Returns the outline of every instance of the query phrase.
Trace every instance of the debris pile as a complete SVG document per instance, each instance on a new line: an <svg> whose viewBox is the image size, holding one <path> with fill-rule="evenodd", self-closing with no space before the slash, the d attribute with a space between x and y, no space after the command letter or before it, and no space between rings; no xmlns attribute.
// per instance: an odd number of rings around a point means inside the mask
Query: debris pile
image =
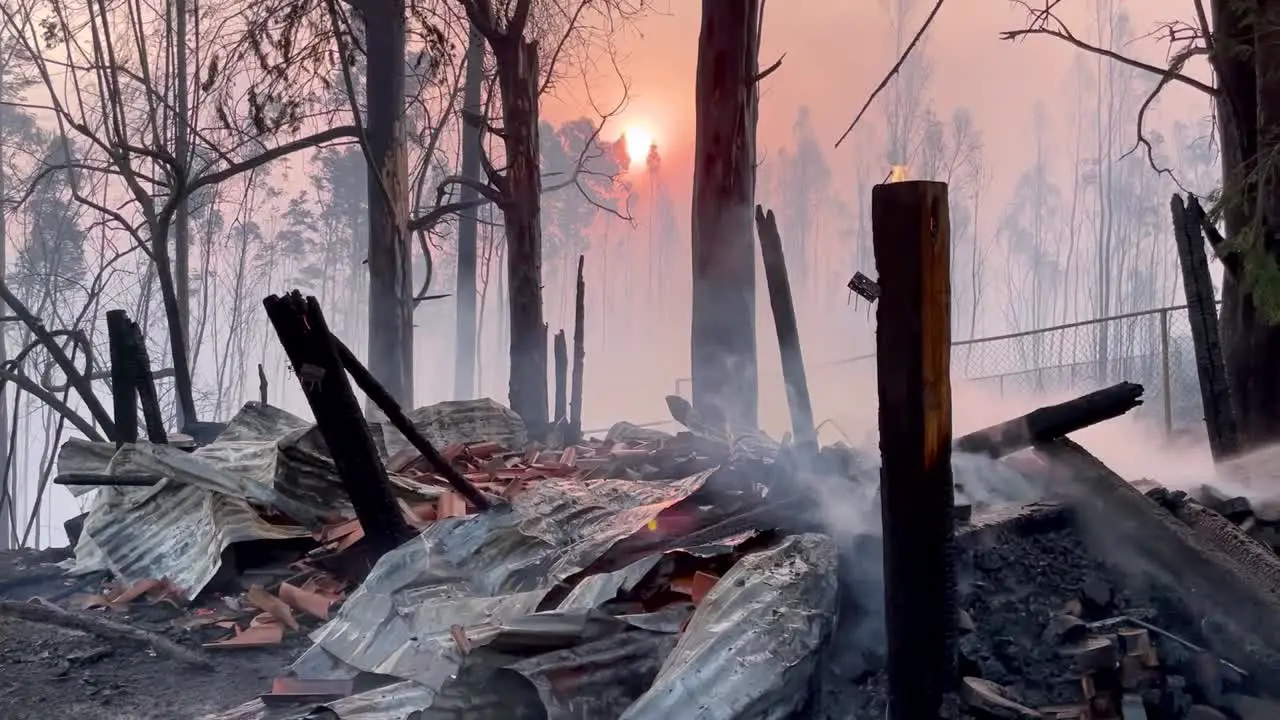
<svg viewBox="0 0 1280 720"><path fill-rule="evenodd" d="M1229 495L1212 485L1202 485L1193 493L1177 492L1169 493L1160 488L1151 488L1150 493L1156 499L1166 503L1172 501L1175 505L1181 500L1189 498L1214 511L1235 524L1251 538L1275 551L1280 552L1280 499L1265 499L1253 501L1246 497Z"/></svg>
<svg viewBox="0 0 1280 720"><path fill-rule="evenodd" d="M72 574L106 573L109 585L72 596L61 611L90 623L155 606L182 608L165 632L180 650L203 662L242 656L244 649L281 646L307 648L251 701L208 720L319 717L365 720L441 716L649 719L695 716L709 720L788 716L877 718L884 716L876 458L838 445L800 463L792 446L756 433L729 435L705 426L683 400L670 398L673 417L687 429L674 435L618 423L605 437L553 449L530 443L520 418L491 400L444 403L407 413L413 430L439 450L445 469L400 432L378 421L367 424L400 510L417 537L376 559L367 555L362 528L317 428L276 408L250 402L209 444L189 452L165 445L70 442L60 452L60 473L102 478L69 564ZM1157 583L1143 597L1131 593L1124 569L1088 551L1079 526L1095 512L1065 491L1057 502L1040 502L1044 486L1088 486L1090 456L1064 441L1019 454L1035 433L1016 437L997 427L1001 460L961 453L954 458L962 568L961 700L973 717L1178 719L1234 709L1256 689L1258 663L1226 661L1221 634L1202 631L1203 615ZM471 484L489 509L479 512L453 475ZM1152 513L1168 512L1121 481ZM111 479L145 477L155 482L116 485Z"/></svg>

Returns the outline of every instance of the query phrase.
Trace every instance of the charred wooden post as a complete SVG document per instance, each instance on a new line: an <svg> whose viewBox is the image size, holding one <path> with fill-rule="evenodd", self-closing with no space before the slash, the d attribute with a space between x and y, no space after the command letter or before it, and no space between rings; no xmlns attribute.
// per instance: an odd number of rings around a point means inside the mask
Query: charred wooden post
<svg viewBox="0 0 1280 720"><path fill-rule="evenodd" d="M150 361L142 331L136 322L130 321L130 326L133 337L133 351L135 355L135 385L141 405L148 441L154 444L164 444L169 441L155 383L155 377L150 365Z"/></svg>
<svg viewBox="0 0 1280 720"><path fill-rule="evenodd" d="M570 394L569 441L575 443L581 441L582 429L582 409L584 382L585 340L585 297L584 256L580 255L578 259L576 283L573 347L573 365Z"/></svg>
<svg viewBox="0 0 1280 720"><path fill-rule="evenodd" d="M138 439L137 389L135 385L137 374L134 368L136 354L133 350L134 336L129 318L125 310L109 310L106 317L111 367L111 387L115 431L112 438L118 447L130 443L136 443Z"/></svg>
<svg viewBox="0 0 1280 720"><path fill-rule="evenodd" d="M1239 451L1239 437L1220 338L1217 311L1199 215L1204 213L1193 195L1185 205L1180 195L1174 194L1171 201L1171 209L1183 280L1200 389L1211 451L1215 461Z"/></svg>
<svg viewBox="0 0 1280 720"><path fill-rule="evenodd" d="M1050 441L1104 421L1118 417L1142 404L1143 386L1135 383L1123 382L1059 404L1039 408L1025 415L964 435L956 440L956 449L969 453L984 454L994 458L999 458L1030 447L1036 444Z"/></svg>
<svg viewBox="0 0 1280 720"><path fill-rule="evenodd" d="M262 363L257 364L257 371L259 382L259 402L264 407L268 405L268 380Z"/></svg>
<svg viewBox="0 0 1280 720"><path fill-rule="evenodd" d="M565 334L562 330L557 332L554 339L554 378L555 382L554 389L554 409L552 420L557 422L567 417L568 354Z"/></svg>
<svg viewBox="0 0 1280 720"><path fill-rule="evenodd" d="M362 527L371 550L377 554L385 553L410 537L412 533L393 497L389 480L348 379L335 342L315 297L303 298L299 291L283 296L272 295L264 299L264 307L297 376L334 463Z"/></svg>
<svg viewBox="0 0 1280 720"><path fill-rule="evenodd" d="M877 302L877 360L881 457L881 499L884 534L886 619L888 632L889 716L890 720L922 720L938 718L945 698L956 689L957 593L954 560L954 498L951 472L950 307L949 228L947 186L939 182L911 181L874 186L872 201L873 246L881 294Z"/></svg>
<svg viewBox="0 0 1280 720"><path fill-rule="evenodd" d="M413 424L390 394L344 343L335 336L332 340L342 364L357 385L386 416L388 420L454 489L478 510L487 510L490 506L488 499L458 472Z"/></svg>
<svg viewBox="0 0 1280 720"><path fill-rule="evenodd" d="M818 447L813 413L799 336L798 326L782 243L774 214L757 205L755 220L761 248L762 259L781 357L781 365L796 446L804 455L816 457Z"/></svg>

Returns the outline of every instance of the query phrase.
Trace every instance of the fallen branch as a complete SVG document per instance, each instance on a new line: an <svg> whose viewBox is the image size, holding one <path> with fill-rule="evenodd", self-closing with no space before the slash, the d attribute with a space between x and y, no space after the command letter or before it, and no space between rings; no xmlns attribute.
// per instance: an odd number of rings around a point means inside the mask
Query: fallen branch
<svg viewBox="0 0 1280 720"><path fill-rule="evenodd" d="M108 641L128 642L149 647L159 654L191 666L209 669L213 664L197 652L183 647L161 636L98 616L70 612L39 598L29 602L9 601L0 601L0 616L70 629L94 635Z"/></svg>
<svg viewBox="0 0 1280 720"><path fill-rule="evenodd" d="M1119 416L1142 404L1143 386L1135 383L1123 382L1059 404L1043 407L1017 418L964 435L956 441L956 448L963 452L988 455L993 458L999 458L1041 443L1048 442L1085 428Z"/></svg>

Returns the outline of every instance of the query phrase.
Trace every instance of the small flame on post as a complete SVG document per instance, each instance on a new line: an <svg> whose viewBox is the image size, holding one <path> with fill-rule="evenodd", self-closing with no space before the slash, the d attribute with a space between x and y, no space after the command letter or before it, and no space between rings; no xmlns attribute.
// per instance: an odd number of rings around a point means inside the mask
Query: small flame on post
<svg viewBox="0 0 1280 720"><path fill-rule="evenodd" d="M908 173L909 167L906 165L891 165L891 172L888 181L890 183L902 182L908 180Z"/></svg>

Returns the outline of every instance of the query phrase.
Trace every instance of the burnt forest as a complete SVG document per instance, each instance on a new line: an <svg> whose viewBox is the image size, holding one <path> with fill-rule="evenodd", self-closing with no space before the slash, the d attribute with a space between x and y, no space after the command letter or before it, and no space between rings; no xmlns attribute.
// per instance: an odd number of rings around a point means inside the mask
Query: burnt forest
<svg viewBox="0 0 1280 720"><path fill-rule="evenodd" d="M879 0L156 0L0 0L0 719L136 720L1280 720L1280 42L1280 0Z"/></svg>

